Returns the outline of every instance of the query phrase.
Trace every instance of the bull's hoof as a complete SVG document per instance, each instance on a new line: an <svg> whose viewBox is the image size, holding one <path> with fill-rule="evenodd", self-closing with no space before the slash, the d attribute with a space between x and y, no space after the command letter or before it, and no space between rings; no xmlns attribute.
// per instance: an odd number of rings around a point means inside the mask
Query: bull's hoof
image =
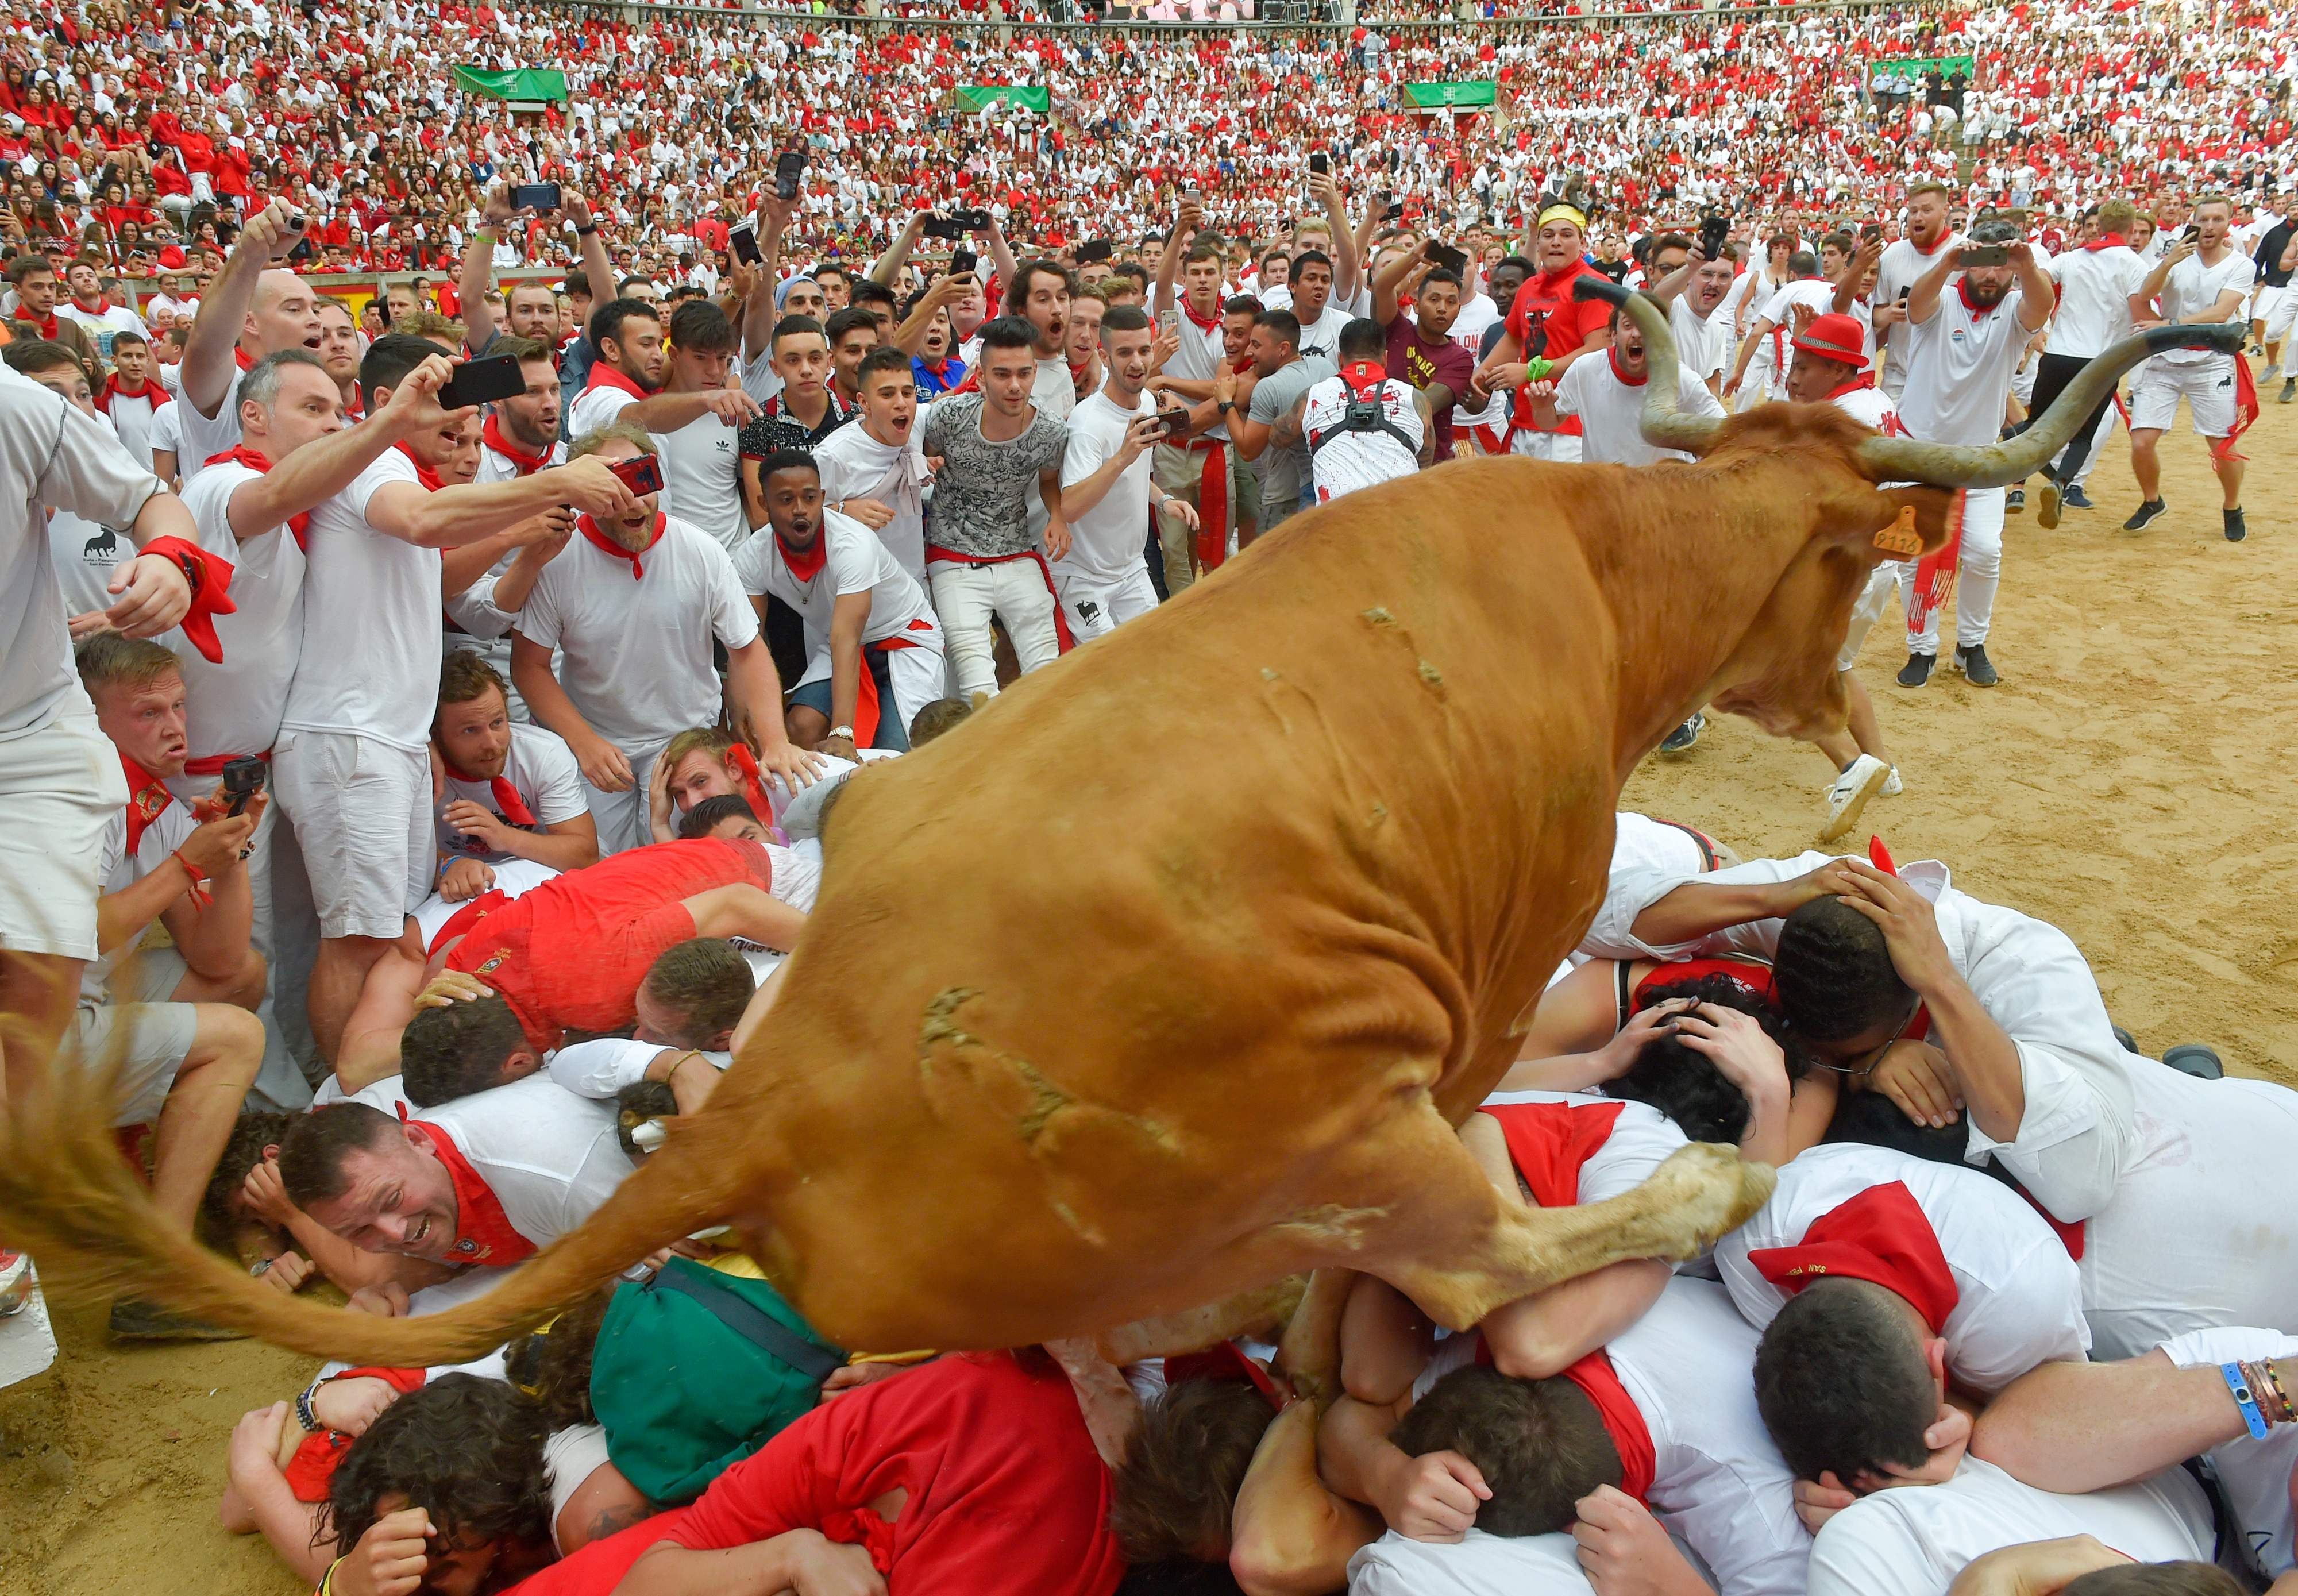
<svg viewBox="0 0 2298 1596"><path fill-rule="evenodd" d="M1735 1148L1720 1144L1691 1143L1675 1152L1654 1173L1647 1186L1657 1201L1653 1220L1662 1237L1662 1249L1654 1255L1680 1260L1699 1256L1722 1236L1742 1223L1768 1200L1777 1179L1772 1166L1742 1159Z"/></svg>

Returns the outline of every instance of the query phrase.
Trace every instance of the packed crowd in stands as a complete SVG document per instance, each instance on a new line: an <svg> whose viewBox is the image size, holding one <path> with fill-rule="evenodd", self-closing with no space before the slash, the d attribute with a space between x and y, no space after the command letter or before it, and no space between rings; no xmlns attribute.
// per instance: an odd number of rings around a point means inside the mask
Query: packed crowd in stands
<svg viewBox="0 0 2298 1596"><path fill-rule="evenodd" d="M2155 354L2018 487L1968 491L1947 549L1876 568L1840 657L1850 724L1813 742L1819 840L1834 843L1909 781L1856 666L1876 625L1905 644L1904 690L1947 664L1982 688L2007 515L2056 527L2118 431L2142 490L2130 530L2164 515L2159 454L2185 411L2244 540L2242 437L2269 400L2292 402L2291 12L2042 3L1433 30L1032 32L451 5L70 7L18 3L4 28L0 462L11 503L0 659L0 959L8 1106L103 1066L155 1210L277 1288L401 1316L459 1302L580 1224L695 1110L755 1033L814 905L845 785L988 712L1000 690L1209 582L1296 513L1484 454L1669 468L1637 424L1664 325L1687 412L1831 403L1880 434L1971 447L2013 436L2136 329L2174 324L2220 342ZM1352 1591L1797 1596L2293 1592L2298 1314L2288 1154L2298 1100L2190 1046L2154 1060L2113 1027L2079 949L2050 925L1957 891L1943 864L1815 854L1744 864L1697 831L1624 814L1604 910L1544 1001L1506 1087L1461 1133L1505 1202L1569 1206L1629 1190L1689 1139L1782 1166L1777 1195L1702 1261L1619 1264L1442 1336L1395 1289L1362 1279L1340 1325L1335 1393L1252 1338L1114 1368L1082 1344L974 1355L829 1346L723 1238L700 1237L475 1366L323 1370L232 1435L223 1517L325 1592ZM451 67L562 69L572 97L528 114L456 87ZM111 1311L120 1337L196 1340L216 1327L132 1295ZM1416 112L1407 85L1490 79L1494 105L1456 119ZM0 1228L0 1336L34 1279ZM1889 94L1876 62L1971 57ZM1042 85L1049 117L959 90Z"/></svg>

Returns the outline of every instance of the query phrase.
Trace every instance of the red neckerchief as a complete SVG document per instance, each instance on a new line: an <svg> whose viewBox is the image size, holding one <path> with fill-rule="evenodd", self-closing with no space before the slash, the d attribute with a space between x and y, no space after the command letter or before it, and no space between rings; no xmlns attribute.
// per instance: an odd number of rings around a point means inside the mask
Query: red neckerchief
<svg viewBox="0 0 2298 1596"><path fill-rule="evenodd" d="M1874 387L1877 382L1872 370L1858 374L1831 390L1823 398L1829 401L1853 392Z"/></svg>
<svg viewBox="0 0 2298 1596"><path fill-rule="evenodd" d="M1608 1354L1600 1348L1561 1371L1562 1377L1582 1390L1591 1400L1621 1460L1623 1476L1620 1489L1641 1502L1649 1497L1656 1473L1656 1449L1644 1417L1621 1382Z"/></svg>
<svg viewBox="0 0 2298 1596"><path fill-rule="evenodd" d="M589 392L602 387L615 387L627 393L635 401L643 401L650 397L649 393L626 375L602 361L593 363L584 392Z"/></svg>
<svg viewBox="0 0 2298 1596"><path fill-rule="evenodd" d="M237 606L227 594L235 569L232 564L186 539L166 535L143 545L138 554L163 556L184 570L191 590L191 607L178 624L185 635L210 663L222 663L223 650L216 631L214 616L236 612Z"/></svg>
<svg viewBox="0 0 2298 1596"><path fill-rule="evenodd" d="M1608 346L1607 352L1613 374L1622 385L1632 387L1641 387L1648 383L1648 372L1632 376L1623 368L1616 345Z"/></svg>
<svg viewBox="0 0 2298 1596"><path fill-rule="evenodd" d="M535 1254L536 1245L512 1227L500 1203L442 1129L428 1122L406 1121L406 1106L402 1103L398 1109L403 1121L427 1133L434 1151L449 1173L458 1203L458 1237L451 1249L455 1264L502 1266L519 1262Z"/></svg>
<svg viewBox="0 0 2298 1596"><path fill-rule="evenodd" d="M109 415L113 399L144 399L149 401L155 414L160 408L171 401L172 396L163 385L147 376L141 388L130 391L120 386L117 372L107 377L93 401L100 412Z"/></svg>
<svg viewBox="0 0 2298 1596"><path fill-rule="evenodd" d="M44 322L26 318L29 324L37 330L44 340L54 342L59 340L59 320L57 312L52 311Z"/></svg>
<svg viewBox="0 0 2298 1596"><path fill-rule="evenodd" d="M150 774L122 751L119 756L130 790L126 810L127 837L125 855L132 859L138 850L143 836L151 824L175 802L171 792L161 780Z"/></svg>
<svg viewBox="0 0 2298 1596"><path fill-rule="evenodd" d="M512 462L518 477L522 478L548 467L550 463L548 451L540 454L531 454L510 442L500 430L500 414L490 414L483 425L483 443Z"/></svg>
<svg viewBox="0 0 2298 1596"><path fill-rule="evenodd" d="M2127 241L2124 236L2119 233L2110 233L2081 246L2085 252L2095 252L2111 248L2127 246Z"/></svg>
<svg viewBox="0 0 2298 1596"><path fill-rule="evenodd" d="M445 485L440 474L436 469L424 464L403 441L393 445L415 467L419 483L429 492L438 492Z"/></svg>
<svg viewBox="0 0 2298 1596"><path fill-rule="evenodd" d="M726 750L723 761L743 787L746 798L756 817L762 823L772 823L773 812L770 801L765 789L763 773L755 756L747 745L737 742Z"/></svg>
<svg viewBox="0 0 2298 1596"><path fill-rule="evenodd" d="M1579 1203L1579 1176L1585 1163L1608 1139L1624 1105L1619 1102L1586 1106L1563 1103L1490 1104L1480 1111L1498 1121L1507 1143L1511 1161L1541 1208L1571 1207Z"/></svg>
<svg viewBox="0 0 2298 1596"><path fill-rule="evenodd" d="M1941 232L1937 242L1927 248L1914 242L1911 235L1907 236L1906 240L1918 254L1927 259L1938 252L1954 235L1951 227Z"/></svg>
<svg viewBox="0 0 2298 1596"><path fill-rule="evenodd" d="M1938 1335L1959 1302L1959 1291L1931 1225L1904 1181L1869 1187L1814 1221L1799 1243L1789 1246L1752 1250L1748 1263L1769 1282L1792 1294L1818 1279L1831 1277L1864 1280L1884 1286L1909 1302Z"/></svg>
<svg viewBox="0 0 2298 1596"><path fill-rule="evenodd" d="M1230 362L1230 369L1235 374L1240 376L1253 368L1256 363L1253 358L1250 354L1239 358Z"/></svg>
<svg viewBox="0 0 2298 1596"><path fill-rule="evenodd" d="M1282 1410L1285 1398L1269 1372L1241 1350L1233 1341L1223 1340L1195 1352L1167 1356L1162 1369L1167 1387L1186 1380L1201 1379L1227 1383L1250 1382L1266 1399L1273 1410Z"/></svg>
<svg viewBox="0 0 2298 1596"><path fill-rule="evenodd" d="M536 826L535 817L507 774L484 779L468 775L450 765L445 766L446 774L452 780L469 785L485 785L503 818L514 825L531 830Z"/></svg>
<svg viewBox="0 0 2298 1596"><path fill-rule="evenodd" d="M938 383L944 382L950 356L946 355L938 360L929 360L922 356L916 358L918 366Z"/></svg>
<svg viewBox="0 0 2298 1596"><path fill-rule="evenodd" d="M792 550L777 530L774 540L777 550L794 576L801 583L807 582L820 572L826 561L826 525L817 531L817 536L810 550L802 554Z"/></svg>
<svg viewBox="0 0 2298 1596"><path fill-rule="evenodd" d="M1387 376L1384 363L1369 360L1357 360L1342 367L1338 374L1352 394L1360 401L1382 397Z"/></svg>
<svg viewBox="0 0 2298 1596"><path fill-rule="evenodd" d="M608 537L599 530L593 519L587 514L578 517L577 525L583 535L595 547L615 558L629 561L634 580L643 579L642 556L659 542L666 528L666 514L657 512L653 532L643 550L633 550Z"/></svg>
<svg viewBox="0 0 2298 1596"><path fill-rule="evenodd" d="M256 361L235 343L233 352L236 364L239 371L245 372L252 368Z"/></svg>
<svg viewBox="0 0 2298 1596"><path fill-rule="evenodd" d="M1221 325L1221 315L1217 303L1214 312L1209 317L1199 315L1185 294L1178 298L1179 306L1186 318L1202 332L1209 334L1219 331Z"/></svg>
<svg viewBox="0 0 2298 1596"><path fill-rule="evenodd" d="M243 445L210 457L203 463L210 467L228 461L237 461L260 474L267 474L274 463L263 452ZM312 513L306 511L289 517L288 525L299 547L308 552L308 533Z"/></svg>
<svg viewBox="0 0 2298 1596"><path fill-rule="evenodd" d="M1998 299L1991 305L1980 305L1973 299L1967 277L1959 277L1957 280L1957 291L1962 302L1967 310L1975 317L1984 317L1999 309L2005 299Z"/></svg>

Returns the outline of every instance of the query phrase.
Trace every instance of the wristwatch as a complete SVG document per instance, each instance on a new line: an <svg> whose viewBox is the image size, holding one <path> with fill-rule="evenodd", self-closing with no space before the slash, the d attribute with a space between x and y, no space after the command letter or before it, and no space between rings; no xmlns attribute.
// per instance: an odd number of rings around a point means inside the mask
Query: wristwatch
<svg viewBox="0 0 2298 1596"><path fill-rule="evenodd" d="M1227 414L1235 409L1234 401L1230 399L1221 399L1217 401L1217 413Z"/></svg>
<svg viewBox="0 0 2298 1596"><path fill-rule="evenodd" d="M842 738L850 742L854 740L854 728L850 725L839 725L831 728L825 735L825 740L834 738Z"/></svg>

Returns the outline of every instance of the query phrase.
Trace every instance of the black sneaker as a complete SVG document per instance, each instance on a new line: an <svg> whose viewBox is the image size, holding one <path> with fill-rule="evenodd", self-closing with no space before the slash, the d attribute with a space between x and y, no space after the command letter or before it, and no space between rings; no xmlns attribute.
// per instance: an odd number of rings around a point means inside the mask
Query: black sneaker
<svg viewBox="0 0 2298 1596"><path fill-rule="evenodd" d="M2145 500L2123 525L2123 530L2135 531L2143 529L2167 511L2166 500L2157 498Z"/></svg>
<svg viewBox="0 0 2298 1596"><path fill-rule="evenodd" d="M1906 664L1897 674L1897 681L1902 687L1919 688L1925 685L1935 666L1936 657L1929 654L1911 653Z"/></svg>
<svg viewBox="0 0 2298 1596"><path fill-rule="evenodd" d="M1990 687L1997 683L1999 676L1981 644L1956 649L1956 664L1973 686Z"/></svg>
<svg viewBox="0 0 2298 1596"><path fill-rule="evenodd" d="M145 1299L122 1299L115 1302L109 1319L110 1333L115 1339L154 1341L228 1341L246 1338L247 1333L207 1323L177 1312Z"/></svg>
<svg viewBox="0 0 2298 1596"><path fill-rule="evenodd" d="M2025 492L2023 487L2015 487L2009 490L2006 495L2005 507L2007 512L2022 512L2025 508Z"/></svg>
<svg viewBox="0 0 2298 1596"><path fill-rule="evenodd" d="M2246 525L2244 510L2238 508L2222 510L2224 535L2227 541L2237 542L2246 539Z"/></svg>
<svg viewBox="0 0 2298 1596"><path fill-rule="evenodd" d="M2095 508L2095 502L2089 500L2080 485L2071 485L2063 489L2061 500L2062 509L2090 509Z"/></svg>
<svg viewBox="0 0 2298 1596"><path fill-rule="evenodd" d="M2164 1064L2196 1079L2223 1079L2224 1069L2220 1056L2211 1047L2197 1043L2175 1046L2166 1051L2162 1061Z"/></svg>
<svg viewBox="0 0 2298 1596"><path fill-rule="evenodd" d="M1704 726L1704 713L1696 713L1666 736L1659 747L1659 751L1667 754L1679 754L1689 750L1694 746Z"/></svg>

